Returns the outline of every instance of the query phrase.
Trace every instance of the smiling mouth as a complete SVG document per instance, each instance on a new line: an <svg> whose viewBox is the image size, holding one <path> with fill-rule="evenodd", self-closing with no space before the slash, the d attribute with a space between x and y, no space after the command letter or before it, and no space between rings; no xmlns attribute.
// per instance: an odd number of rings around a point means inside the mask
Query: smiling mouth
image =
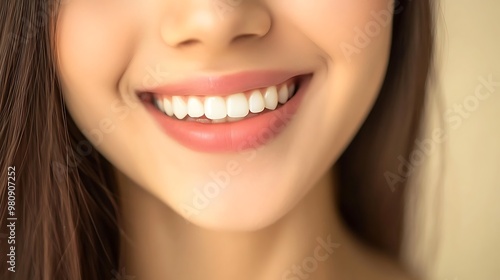
<svg viewBox="0 0 500 280"><path fill-rule="evenodd" d="M143 92L140 97L144 100L152 104L156 110L160 112L165 116L179 121L192 122L207 124L231 122L236 122L254 117L279 109L295 96L300 87L303 76L296 76L282 83L267 87L250 90L222 96L172 95L160 95L149 92Z"/></svg>
<svg viewBox="0 0 500 280"><path fill-rule="evenodd" d="M179 83L170 83L156 88L137 90L136 92L147 110L161 129L169 138L194 151L213 153L224 152L235 152L259 147L268 143L282 132L288 125L294 117L308 90L313 77L313 73L302 72L293 74L285 71L262 71L258 72L242 72L224 76L206 76L190 78Z"/></svg>

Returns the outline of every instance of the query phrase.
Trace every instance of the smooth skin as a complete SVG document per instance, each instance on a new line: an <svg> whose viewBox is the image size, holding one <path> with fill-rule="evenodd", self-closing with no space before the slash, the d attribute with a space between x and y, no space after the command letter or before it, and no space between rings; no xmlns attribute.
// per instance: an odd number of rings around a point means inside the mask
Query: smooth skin
<svg viewBox="0 0 500 280"><path fill-rule="evenodd" d="M356 28L363 30L374 22L373 13L391 11L394 4L388 0L320 0L316 1L296 0L126 0L72 0L64 2L58 15L57 42L58 70L67 107L77 125L95 148L113 164L118 180L122 206L124 237L121 263L127 274L142 279L242 279L316 279L407 279L396 265L359 244L343 226L334 204L335 168L331 168L360 127L375 101L386 71L391 39L391 25L378 24L378 32L368 35L369 41L361 46L356 40ZM186 148L167 136L149 114L134 92L139 88L177 82L194 74L224 75L243 71L268 69L306 71L315 75L297 113L284 131L273 140L258 149L231 153L201 153ZM325 242L331 245L331 250L315 248ZM346 52L345 45L357 47L355 52Z"/></svg>

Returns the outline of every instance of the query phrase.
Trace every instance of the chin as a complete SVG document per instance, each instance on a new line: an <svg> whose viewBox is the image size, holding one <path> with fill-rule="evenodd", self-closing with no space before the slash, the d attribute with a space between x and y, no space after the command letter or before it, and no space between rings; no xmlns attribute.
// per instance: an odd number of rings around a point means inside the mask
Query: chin
<svg viewBox="0 0 500 280"><path fill-rule="evenodd" d="M172 205L172 209L183 218L194 225L210 230L219 231L240 231L244 232L257 231L269 227L275 223L288 213L293 207L295 200L300 200L296 193L290 192L295 187L287 183L279 186L272 184L272 180L255 180L251 181L242 179L243 180L233 180L224 188L212 193L202 191L197 191L187 196L187 199L178 199L178 203L165 202Z"/></svg>
<svg viewBox="0 0 500 280"><path fill-rule="evenodd" d="M185 217L187 221L199 227L213 231L238 232L255 232L270 227L283 217L283 214L273 209L250 209L250 211L243 209L229 212L223 212L207 210L199 215L193 215Z"/></svg>

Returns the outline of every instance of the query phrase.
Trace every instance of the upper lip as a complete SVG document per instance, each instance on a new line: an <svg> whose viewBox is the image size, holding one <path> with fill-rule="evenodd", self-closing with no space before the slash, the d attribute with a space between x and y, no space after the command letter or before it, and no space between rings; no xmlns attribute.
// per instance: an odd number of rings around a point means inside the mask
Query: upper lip
<svg viewBox="0 0 500 280"><path fill-rule="evenodd" d="M303 72L277 71L247 71L221 76L197 76L179 82L171 83L152 88L139 89L138 93L151 93L155 95L180 96L186 95L209 96L224 96L256 89L269 87L274 85L278 85L294 77L307 74Z"/></svg>

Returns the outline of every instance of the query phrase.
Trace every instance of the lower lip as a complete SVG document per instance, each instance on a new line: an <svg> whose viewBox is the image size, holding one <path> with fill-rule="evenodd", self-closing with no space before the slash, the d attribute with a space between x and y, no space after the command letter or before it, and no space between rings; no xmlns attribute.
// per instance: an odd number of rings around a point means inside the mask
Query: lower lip
<svg viewBox="0 0 500 280"><path fill-rule="evenodd" d="M302 79L298 90L294 96L286 103L275 110L246 119L234 122L214 123L207 124L189 121L181 121L165 115L149 102L144 103L147 109L165 132L171 137L187 148L197 151L204 152L237 152L249 149L254 149L266 144L280 133L292 119L298 108L311 80L311 76L307 76Z"/></svg>

